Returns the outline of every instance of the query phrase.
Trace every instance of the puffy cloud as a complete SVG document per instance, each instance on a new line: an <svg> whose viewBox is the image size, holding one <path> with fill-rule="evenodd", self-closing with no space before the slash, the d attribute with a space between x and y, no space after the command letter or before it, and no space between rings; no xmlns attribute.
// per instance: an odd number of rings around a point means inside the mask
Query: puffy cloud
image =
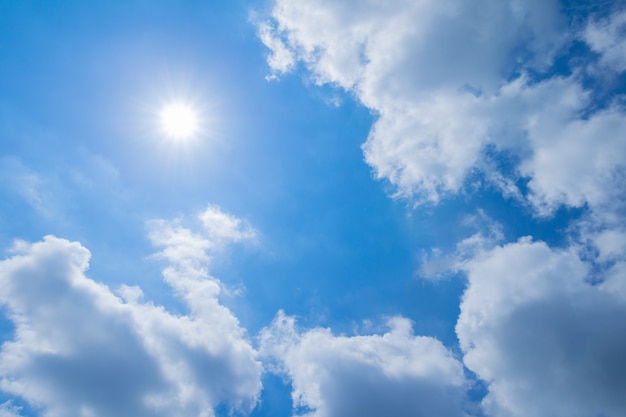
<svg viewBox="0 0 626 417"><path fill-rule="evenodd" d="M463 298L457 331L463 352L465 365L488 383L489 392L483 403L489 415L513 417L519 416L556 417L620 416L626 414L626 401L623 395L626 389L626 315L626 300L618 289L605 287L613 280L624 281L625 275L609 277L601 285L593 285L586 281L590 269L573 250L553 250L543 243L525 239L486 251L460 265L467 273L469 284Z"/></svg>
<svg viewBox="0 0 626 417"><path fill-rule="evenodd" d="M509 63L521 60L530 50L534 57L533 66L541 66L550 60L555 50L563 41L560 29L563 23L558 15L555 2L514 2L482 2L478 4L453 1L408 1L378 2L277 0L272 13L273 25L263 24L260 37L273 52L268 61L277 74L293 68L295 61L303 61L319 83L331 83L353 91L361 102L378 113L379 117L364 148L366 159L374 168L378 177L387 179L397 186L399 195L415 197L419 200L437 200L442 193L458 191L469 169L475 165L483 145L488 139L489 121L478 110L488 104L479 95L492 96L515 69ZM276 63L277 55L284 57Z"/></svg>
<svg viewBox="0 0 626 417"><path fill-rule="evenodd" d="M190 311L187 315L174 315L161 306L141 301L143 294L138 287L123 286L117 296L107 287L86 277L90 252L78 243L48 236L43 241L31 244L23 242L16 246L14 255L0 263L0 299L15 327L14 338L3 345L0 354L0 386L4 391L22 397L31 404L42 409L45 416L117 416L122 415L149 416L214 416L213 408L222 403L234 410L249 411L255 404L261 387L260 378L261 366L253 349L234 315L219 302L220 282L206 272L208 239L181 227L174 230L158 229L164 222L153 224L155 235L164 238L155 242L165 247L162 255L173 264L165 270L166 279L188 303ZM225 215L214 221L225 220L224 230L231 230L233 217ZM211 213L217 212L215 207L208 207ZM218 233L222 243L224 236Z"/></svg>
<svg viewBox="0 0 626 417"><path fill-rule="evenodd" d="M593 50L601 55L600 64L604 67L620 72L626 71L626 11L622 10L611 15L604 19L591 22L587 27L583 34L583 39Z"/></svg>
<svg viewBox="0 0 626 417"><path fill-rule="evenodd" d="M256 231L243 220L222 211L220 207L215 205L209 205L206 210L201 213L199 217L212 242L218 245L222 245L252 239L256 236Z"/></svg>
<svg viewBox="0 0 626 417"><path fill-rule="evenodd" d="M562 204L577 207L588 205L593 209L601 209L624 194L623 181L625 162L620 156L626 154L626 145L621 138L621 133L626 127L626 118L620 106L613 105L589 115L583 116L593 104L590 92L583 89L576 74L568 77L553 77L538 83L530 83L523 77L504 86L499 94L483 109L495 120L490 123L490 134L497 148L515 153L521 161L518 167L518 174L528 179L529 200L538 214L550 214Z"/></svg>
<svg viewBox="0 0 626 417"><path fill-rule="evenodd" d="M622 180L624 143L621 139L625 119L622 107L611 105L595 113L591 93L582 87L582 67L575 69L570 77L548 76L550 65L572 38L568 33L581 37L601 56L601 61L618 68L623 47L623 13L616 13L606 20L590 22L579 34L569 27L557 1L505 2L417 1L402 0L383 2L275 0L270 21L261 24L260 37L272 52L268 62L277 75L303 63L317 82L334 84L351 92L379 116L363 148L366 161L372 166L377 177L391 182L396 188L396 195L410 198L417 202L436 201L447 194L458 192L472 171L480 170L508 196L522 196L514 185L519 176L529 179L530 201L539 214L550 214L561 204L576 206L602 204L616 195L607 191ZM511 179L489 165L486 155L490 145L500 152L510 153L519 164ZM526 73L541 73L545 79L536 82Z"/></svg>
<svg viewBox="0 0 626 417"><path fill-rule="evenodd" d="M626 154L626 143L619 139L626 126L626 118L621 110L612 107L597 113L586 119L571 119L567 121L561 121L544 117L535 119L529 129L529 135L534 151L533 155L522 163L521 172L532 178L528 186L533 191L532 200L540 212L551 212L560 204L580 207L588 203L593 209L606 205L623 194L624 171L626 167L620 155Z"/></svg>
<svg viewBox="0 0 626 417"><path fill-rule="evenodd" d="M201 232L196 232L182 226L182 219L168 220L154 220L149 223L150 229L150 238L154 245L165 248L156 256L166 260L174 266L185 269L189 272L196 269L201 276L206 275L205 267L209 264L211 259L210 254L218 252L229 244L254 239L257 232L245 221L222 211L220 207L215 205L210 205L197 216L202 226Z"/></svg>
<svg viewBox="0 0 626 417"><path fill-rule="evenodd" d="M483 146L487 138L488 125L482 114L478 111L482 105L481 100L470 94L454 92L440 92L422 101L386 108L380 112L380 116L363 147L366 161L374 168L376 177L380 179L387 179L397 187L397 195L414 198L420 201L438 201L442 194L458 191L461 186L468 171L476 164Z"/></svg>
<svg viewBox="0 0 626 417"><path fill-rule="evenodd" d="M478 170L505 194L524 201L539 215L552 215L560 205L589 208L586 219L571 229L583 232L574 239L593 252L582 257L575 247L560 251L529 239L493 247L502 236L478 234L458 244L456 257L436 259L440 264L428 264L423 272L434 276L452 263L467 273L469 283L463 299L457 329L466 365L488 384L489 392L483 404L491 416L625 416L626 353L626 253L623 218L626 114L620 100L601 91L610 82L599 79L608 71L625 71L624 34L625 11L614 11L601 20L577 15L570 27L558 1L502 2L423 1L275 0L270 21L263 24L260 37L272 52L268 60L275 76L303 65L316 83L328 83L347 90L378 116L362 149L376 176L395 185L396 195L419 202L438 201L442 196L462 190L468 178ZM333 362L342 355L324 345L361 352L351 344L356 338L336 337L320 328L299 334L287 317L280 317L270 332L284 335L279 344L284 370L293 380L295 401L316 410L314 415L346 415L340 405L349 400L328 395L324 390L358 371ZM582 40L590 52L576 60L567 56L572 39ZM500 156L506 156L507 171L497 168ZM382 336L363 336L363 346ZM557 57L570 67L551 66ZM518 179L528 185L518 190Z"/></svg>
<svg viewBox="0 0 626 417"><path fill-rule="evenodd" d="M318 0L306 2L298 0L276 0L272 12L273 22L261 25L262 40L273 50L269 63L278 73L291 69L297 60L304 62L319 82L331 82L346 88L356 87L367 106L377 106L386 99L409 98L417 91L434 90L454 84L453 88L469 85L475 88L497 88L503 75L508 74L510 62L522 57L525 51L513 51L518 46L528 48L544 61L549 60L555 49L563 40L559 31L563 26L556 1L508 2L495 3L487 1L470 4L457 1L419 1L399 0L386 2L349 0L341 1ZM274 58L278 52L283 58L275 64Z"/></svg>
<svg viewBox="0 0 626 417"><path fill-rule="evenodd" d="M210 316L213 310L227 310L220 305L217 297L222 290L220 281L210 276L208 270L212 257L216 254L220 254L227 244L254 239L257 232L245 221L222 211L220 207L214 205L210 205L197 216L202 225L202 231L196 232L182 226L182 218L171 221L157 220L150 222L150 238L155 246L164 248L155 256L166 260L169 264L163 272L165 281L173 287L177 293L185 299L193 312L203 311Z"/></svg>
<svg viewBox="0 0 626 417"><path fill-rule="evenodd" d="M399 317L392 318L388 321L389 331L381 335L354 336L335 336L327 329L317 328L300 333L296 328L294 318L279 312L272 325L261 332L261 354L277 361L274 370L289 377L293 386L292 396L296 414L314 417L341 416L356 416L363 417L387 415L401 416L431 416L435 415L464 416L463 407L465 380L461 363L437 340L429 337L413 336L410 320Z"/></svg>

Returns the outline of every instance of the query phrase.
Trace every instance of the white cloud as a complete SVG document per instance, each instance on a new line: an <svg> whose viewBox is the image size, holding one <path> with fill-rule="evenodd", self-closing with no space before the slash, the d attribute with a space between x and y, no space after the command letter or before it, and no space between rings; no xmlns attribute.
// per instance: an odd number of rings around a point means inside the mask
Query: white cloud
<svg viewBox="0 0 626 417"><path fill-rule="evenodd" d="M626 414L626 355L626 299L602 285L593 286L585 280L590 269L573 250L552 250L546 244L525 239L487 251L460 265L467 273L469 284L463 298L457 331L463 352L465 365L488 383L489 393L483 403L489 415L512 417L533 415L539 417L586 417L599 415L617 417ZM618 280L624 281L624 274Z"/></svg>
<svg viewBox="0 0 626 417"><path fill-rule="evenodd" d="M459 191L470 173L481 169L508 196L520 198L521 194L514 185L518 175L530 179L530 201L540 215L551 214L561 203L572 206L599 205L617 196L609 190L623 179L625 143L621 138L626 118L621 107L614 105L594 114L588 111L593 105L589 92L583 88L579 68L569 77L553 77L536 83L524 73L545 70L573 36L582 36L607 64L621 68L624 13L617 13L605 20L591 23L579 35L567 26L567 19L560 14L558 1L506 2L418 1L401 0L384 2L275 0L270 21L261 27L261 40L273 51L268 62L277 75L293 68L297 62L303 62L316 82L334 84L351 92L379 116L363 148L366 160L373 168L377 177L391 182L396 188L396 195L410 198L417 202L438 201L442 196ZM513 179L493 170L483 157L486 145L510 153L521 162ZM277 54L285 58L276 63Z"/></svg>
<svg viewBox="0 0 626 417"><path fill-rule="evenodd" d="M529 135L534 154L522 163L521 172L531 178L529 185L532 192L531 200L540 213L550 213L561 204L579 207L587 204L594 209L610 204L614 200L622 198L624 193L623 184L626 163L622 155L626 155L626 142L621 138L626 128L626 118L620 109L612 107L597 113L587 119L556 120L546 117L536 117L529 128Z"/></svg>
<svg viewBox="0 0 626 417"><path fill-rule="evenodd" d="M625 33L626 12L615 12L604 18L569 27L557 1L386 1L275 0L270 23L262 27L261 39L273 52L268 62L277 76L303 63L316 83L328 83L346 89L378 116L362 151L379 179L386 179L395 186L396 195L419 202L436 202L448 194L460 192L473 172L479 171L506 195L526 202L537 215L552 215L561 205L590 208L579 242L592 245L599 255L591 256L602 282L593 285L586 281L593 266L583 261L574 247L558 251L529 238L494 248L502 233L478 234L459 243L457 256L469 261L440 257L423 271L436 275L453 262L468 274L469 284L462 303L457 329L466 365L488 384L489 393L484 403L489 416L577 417L626 415L626 326L626 252L623 222L626 162L626 114L620 100L597 102L590 78L603 76L598 68L620 72L626 70ZM295 400L317 410L315 415L346 415L341 408L346 400L323 392L330 385L341 393L346 387L337 384L365 367L343 368L334 361L344 351L359 350L350 343L358 338L335 337L320 328L299 334L287 317L279 317L271 331L284 335L277 356L283 358L284 371L293 379ZM554 74L549 65L559 55L565 62L569 41L580 38L598 55L570 61L570 75ZM506 153L514 165L505 174L486 153ZM364 347L380 336L363 336ZM528 180L524 191L516 187L519 179Z"/></svg>
<svg viewBox="0 0 626 417"><path fill-rule="evenodd" d="M366 417L386 415L401 416L464 416L463 408L465 380L461 363L436 339L413 335L411 321L397 316L388 321L389 331L381 335L353 336L335 336L327 329L317 328L300 333L296 328L294 319L279 312L272 325L261 332L261 354L278 362L274 370L289 377L293 386L292 396L296 414L313 417L350 416Z"/></svg>
<svg viewBox="0 0 626 417"><path fill-rule="evenodd" d="M381 107L381 99L410 98L417 89L435 91L452 83L454 88L470 85L476 88L498 88L502 75L511 70L508 65L518 57L513 50L516 46L526 47L535 53L541 62L548 60L563 40L560 34L564 23L558 14L556 1L500 2L481 1L470 4L458 1L420 1L400 0L384 2L371 1L277 0L272 11L273 25L262 25L262 39L273 52L275 43L291 51L290 59L304 62L320 82L336 83L345 88L356 88L369 107ZM281 60L280 65L271 67L279 73L292 68Z"/></svg>
<svg viewBox="0 0 626 417"><path fill-rule="evenodd" d="M271 53L267 58L269 64L276 72L281 73L288 72L294 66L295 62L292 52L284 44L279 38L272 36L272 29L270 25L266 23L261 23L259 26L259 36L262 42L270 48ZM268 80L277 78L274 74L267 77Z"/></svg>
<svg viewBox="0 0 626 417"><path fill-rule="evenodd" d="M214 205L210 205L197 216L202 225L202 231L196 232L182 226L182 218L171 221L157 220L150 222L150 239L155 246L164 248L155 256L166 260L169 264L165 269L163 273L166 282L172 286L187 302L192 311L198 311L216 308L218 304L217 297L223 289L220 281L210 276L208 270L212 257L216 254L220 254L228 244L254 239L258 233L245 221L222 211L220 207Z"/></svg>
<svg viewBox="0 0 626 417"><path fill-rule="evenodd" d="M418 102L403 103L382 109L380 115L363 147L365 159L375 170L376 178L388 180L397 187L397 195L409 197L419 200L438 201L441 195L459 190L467 173L477 162L482 146L487 140L488 126L482 114L477 111L481 106L481 100L467 93L451 92L439 92Z"/></svg>
<svg viewBox="0 0 626 417"><path fill-rule="evenodd" d="M600 64L604 67L620 72L626 71L626 10L622 10L611 15L604 19L591 22L586 28L582 36L584 40L593 50L601 55Z"/></svg>
<svg viewBox="0 0 626 417"><path fill-rule="evenodd" d="M601 261L614 259L626 255L626 231L612 229L614 230L604 230L595 237L595 243L599 251L599 258Z"/></svg>
<svg viewBox="0 0 626 417"><path fill-rule="evenodd" d="M22 408L12 405L11 401L6 401L5 403L1 404L0 405L0 417L19 417L21 409Z"/></svg>
<svg viewBox="0 0 626 417"><path fill-rule="evenodd" d="M199 215L199 217L211 241L218 245L223 245L240 241L253 239L256 235L256 231L243 220L222 211L220 207L215 205L209 205L206 210Z"/></svg>
<svg viewBox="0 0 626 417"><path fill-rule="evenodd" d="M154 230L158 244L164 246L163 256L172 264L164 271L167 281L187 301L190 311L187 315L173 315L164 308L142 300L143 293L138 287L122 286L117 296L106 287L85 276L90 254L81 244L50 236L34 244L19 243L14 255L0 263L0 300L7 310L8 318L15 324L15 337L3 345L0 354L1 389L44 409L44 416L162 416L213 416L213 408L219 404L243 411L250 411L256 402L260 389L261 366L256 353L234 315L219 302L220 282L206 272L207 247L197 235L179 226L172 230ZM227 231L235 218L225 215Z"/></svg>
<svg viewBox="0 0 626 417"><path fill-rule="evenodd" d="M249 225L243 220L222 211L220 207L215 205L210 205L196 217L201 221L202 228L198 233L182 226L183 219L167 220L154 220L149 222L150 230L150 238L154 245L164 248L157 256L180 268L184 268L190 272L194 270L202 275L211 259L211 254L217 253L229 244L254 239L257 234L256 230Z"/></svg>
<svg viewBox="0 0 626 417"><path fill-rule="evenodd" d="M378 177L387 179L397 186L399 195L412 197L419 201L437 201L441 195L458 190L469 170L476 165L482 146L490 140L490 119L479 110L489 104L484 102L498 92L519 61L526 60L527 66L538 68L549 62L557 49L564 41L563 20L558 14L556 2L511 2L409 1L373 2L276 0L272 15L273 23L261 25L260 38L272 51L268 62L277 75L294 67L294 62L301 61L308 67L317 82L335 84L353 92L362 103L376 111L379 117L364 148L367 162L373 166ZM290 57L275 64L276 55ZM533 60L524 59L530 54Z"/></svg>

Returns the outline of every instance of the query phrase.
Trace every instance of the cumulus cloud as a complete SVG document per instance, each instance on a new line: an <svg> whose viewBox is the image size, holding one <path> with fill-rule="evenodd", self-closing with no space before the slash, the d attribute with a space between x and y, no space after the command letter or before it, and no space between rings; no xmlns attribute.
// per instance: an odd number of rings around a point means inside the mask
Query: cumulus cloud
<svg viewBox="0 0 626 417"><path fill-rule="evenodd" d="M522 162L520 172L530 178L529 187L532 191L531 200L540 213L550 213L561 204L579 207L587 204L594 209L600 208L623 195L624 170L626 166L621 155L626 155L626 145L620 136L626 127L626 117L620 108L614 106L598 112L587 118L579 118L574 115L583 112L585 107L590 104L586 93L571 81L563 80L564 86L555 88L547 88L546 93L555 95L561 102L554 107L564 109L550 112L545 106L538 106L529 120L528 135L533 151L532 155ZM538 116L541 110L546 110L543 117Z"/></svg>
<svg viewBox="0 0 626 417"><path fill-rule="evenodd" d="M221 245L253 239L257 232L248 224L243 220L227 213L223 212L219 206L213 205L209 205L206 210L201 213L199 217L209 237L214 244Z"/></svg>
<svg viewBox="0 0 626 417"><path fill-rule="evenodd" d="M624 13L616 13L604 21L591 21L579 34L569 27L557 1L518 2L406 1L402 0L383 2L275 0L269 21L261 25L260 38L272 52L267 61L277 76L301 62L318 83L329 83L346 89L379 116L363 148L366 161L372 166L377 177L392 182L398 195L418 202L437 201L443 196L460 191L471 173L482 170L508 196L520 197L520 192L514 185L519 178L530 179L530 202L540 215L550 214L561 204L580 206L599 203L616 196L605 193L613 184L622 180L624 143L621 139L625 121L623 109L616 104L594 113L591 92L582 87L582 68L575 68L569 76L548 76L554 59L567 51L568 42L577 37L584 39L606 65L621 69ZM512 154L519 163L511 178L492 170L484 157L490 146L497 151ZM538 81L527 73L544 74Z"/></svg>
<svg viewBox="0 0 626 417"><path fill-rule="evenodd" d="M159 238L155 242L164 247L162 256L171 263L164 272L167 281L187 302L190 312L184 315L174 315L162 307L142 301L143 295L139 287L122 286L117 293L85 276L91 253L79 243L48 236L43 241L30 244L23 242L16 246L14 255L0 263L0 299L15 327L14 338L3 345L0 351L0 387L6 392L22 397L46 416L117 416L124 415L147 416L214 416L214 406L222 404L235 411L250 411L256 402L261 386L260 380L261 366L253 349L236 317L219 302L220 282L206 271L210 237L195 234L181 227L171 230L161 227L167 222L155 222L152 233ZM234 218L225 214L211 223L220 230L231 230ZM221 219L227 222L221 229L215 224ZM219 232L220 245L224 243L224 233ZM214 214L218 210L212 206L207 211Z"/></svg>
<svg viewBox="0 0 626 417"><path fill-rule="evenodd" d="M201 231L195 232L181 224L183 219L169 220L155 220L150 223L150 239L155 246L164 248L154 256L168 261L168 265L163 272L165 281L173 287L177 293L185 299L192 311L219 309L226 309L218 303L217 297L223 289L220 281L210 276L208 269L213 256L221 253L228 244L255 239L257 232L245 221L222 211L220 207L215 205L210 205L197 216L202 226Z"/></svg>
<svg viewBox="0 0 626 417"><path fill-rule="evenodd" d="M604 19L593 21L589 24L583 34L583 38L590 46L593 50L601 55L600 63L603 67L611 69L618 72L626 71L626 9L615 13Z"/></svg>
<svg viewBox="0 0 626 417"><path fill-rule="evenodd" d="M293 388L292 396L296 415L315 417L346 416L372 417L384 415L403 416L465 416L463 409L465 379L461 363L436 339L413 335L411 321L401 317L395 317L388 320L389 331L381 335L349 336L334 336L329 329L317 328L301 332L296 328L295 319L279 312L271 326L263 330L260 335L262 355L276 362L273 370L290 378Z"/></svg>
<svg viewBox="0 0 626 417"><path fill-rule="evenodd" d="M448 195L464 191L469 178L478 173L508 197L524 202L537 216L550 216L561 206L588 208L585 218L572 225L572 247L557 250L528 238L501 247L502 233L479 233L457 244L457 254L449 257L436 253L419 273L437 277L444 268L463 270L469 279L456 329L467 367L487 383L489 392L482 405L490 416L584 417L625 415L626 353L626 252L623 223L626 162L626 115L620 94L597 99L606 84L600 78L609 72L618 73L626 70L624 44L625 11L614 10L601 19L588 14L566 18L558 1L386 1L276 0L268 21L261 29L261 39L272 52L268 61L275 77L302 64L314 81L342 87L378 116L363 147L366 162L371 165L377 178L389 181L395 188L395 195L420 203L435 202ZM342 368L323 355L321 346L341 340L347 350L354 339L337 337L318 329L299 334L287 317L272 327L288 340L281 343L284 370L294 381L294 398L322 415L337 415L333 400L319 392L329 383L316 386L307 371L343 380ZM573 40L579 40L587 51L585 59L567 59ZM503 171L496 162L503 156L511 166ZM569 67L553 65L557 57ZM308 356L319 358L307 368Z"/></svg>
<svg viewBox="0 0 626 417"><path fill-rule="evenodd" d="M469 281L461 306L461 313L456 327L466 366L488 383L489 393L482 402L489 415L513 417L521 416L556 417L620 416L626 414L626 353L626 299L612 285L613 280L624 281L624 276L606 276L603 283L594 286L587 281L590 266L581 260L575 250L553 250L543 243L524 238L517 242L487 250L462 264Z"/></svg>

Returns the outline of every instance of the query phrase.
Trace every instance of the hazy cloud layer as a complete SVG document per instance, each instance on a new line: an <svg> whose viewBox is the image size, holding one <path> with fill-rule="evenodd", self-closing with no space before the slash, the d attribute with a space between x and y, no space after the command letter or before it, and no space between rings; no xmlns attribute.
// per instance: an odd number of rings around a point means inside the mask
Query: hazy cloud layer
<svg viewBox="0 0 626 417"><path fill-rule="evenodd" d="M367 417L390 415L399 417L444 415L453 417L466 415L463 411L465 380L461 363L436 339L413 335L411 322L405 318L397 317L388 320L389 332L379 335L353 336L334 336L329 329L317 328L302 332L296 328L295 319L279 312L272 325L261 332L261 352L268 361L276 361L273 370L288 377L293 385L292 397L296 415L306 415L312 417L352 416Z"/></svg>
<svg viewBox="0 0 626 417"><path fill-rule="evenodd" d="M14 250L14 255L0 264L0 299L15 327L14 338L3 345L0 354L1 387L4 391L20 396L34 406L42 408L44 416L172 416L212 416L214 407L220 403L242 411L251 411L259 394L261 366L254 351L233 313L219 303L220 283L206 272L208 242L215 238L211 233L195 234L179 225L174 231L159 227L163 222L154 224L153 236L168 236L170 239L156 239L170 265L164 272L167 282L187 301L190 311L188 315L173 315L163 308L142 300L142 290L137 287L123 286L116 295L107 287L86 277L90 252L80 244L51 236L32 244L20 242ZM226 230L233 231L234 218L211 206L201 217L214 217L210 224L218 229L220 242L224 242ZM215 222L229 220L220 227ZM16 411L6 406L6 414Z"/></svg>

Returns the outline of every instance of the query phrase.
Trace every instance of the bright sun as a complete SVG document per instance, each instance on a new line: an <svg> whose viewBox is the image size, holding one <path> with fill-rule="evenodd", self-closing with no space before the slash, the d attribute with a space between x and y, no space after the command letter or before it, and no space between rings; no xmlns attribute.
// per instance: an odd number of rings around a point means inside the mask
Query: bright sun
<svg viewBox="0 0 626 417"><path fill-rule="evenodd" d="M194 108L187 104L179 102L168 104L160 112L161 125L163 130L166 135L174 139L180 140L187 139L191 137L198 132L199 124L198 115Z"/></svg>

